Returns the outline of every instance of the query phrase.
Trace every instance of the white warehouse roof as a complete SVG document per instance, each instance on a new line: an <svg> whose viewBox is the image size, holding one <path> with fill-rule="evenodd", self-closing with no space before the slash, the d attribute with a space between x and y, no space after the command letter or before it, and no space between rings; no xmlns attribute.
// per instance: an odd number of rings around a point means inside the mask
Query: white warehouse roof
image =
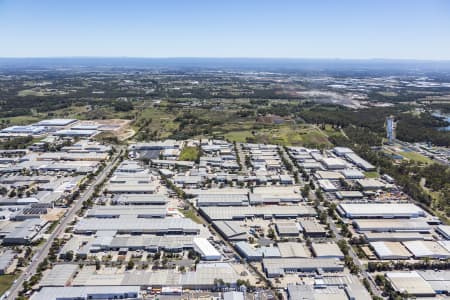
<svg viewBox="0 0 450 300"><path fill-rule="evenodd" d="M410 203L341 203L338 208L339 212L346 217L351 218L401 218L399 217L415 218L425 216L425 212L421 208L414 204Z"/></svg>

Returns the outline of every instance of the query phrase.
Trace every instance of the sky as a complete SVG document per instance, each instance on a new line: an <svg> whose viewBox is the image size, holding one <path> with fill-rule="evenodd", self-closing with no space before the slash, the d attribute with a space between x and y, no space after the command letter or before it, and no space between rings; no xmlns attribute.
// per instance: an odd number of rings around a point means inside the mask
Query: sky
<svg viewBox="0 0 450 300"><path fill-rule="evenodd" d="M115 57L231 57L312 58L369 59L375 58L396 59L450 60L450 1L442 0L276 0L269 1L263 0L121 0L0 0L0 57L70 57L74 56Z"/></svg>

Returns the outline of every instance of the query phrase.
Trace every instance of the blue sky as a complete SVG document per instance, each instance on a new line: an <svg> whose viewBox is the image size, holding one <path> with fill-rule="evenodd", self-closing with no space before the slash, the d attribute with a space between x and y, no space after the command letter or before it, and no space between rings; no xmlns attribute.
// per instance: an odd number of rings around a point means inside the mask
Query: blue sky
<svg viewBox="0 0 450 300"><path fill-rule="evenodd" d="M450 1L442 0L312 0L308 1L296 0L291 1L275 0L171 0L151 1L125 0L121 1L107 0L0 0L0 57L112 56L149 57L268 57L299 58L385 58L450 60Z"/></svg>

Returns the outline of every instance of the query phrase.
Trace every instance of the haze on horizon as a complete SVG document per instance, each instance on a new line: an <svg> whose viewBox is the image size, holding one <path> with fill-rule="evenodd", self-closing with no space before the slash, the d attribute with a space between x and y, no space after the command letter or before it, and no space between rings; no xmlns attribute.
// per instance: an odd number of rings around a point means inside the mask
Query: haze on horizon
<svg viewBox="0 0 450 300"><path fill-rule="evenodd" d="M297 58L388 59L450 60L450 2L443 0L398 0L360 1L354 0L332 1L269 1L265 0L195 1L170 0L162 1L95 1L81 0L59 1L53 0L31 1L0 0L0 57L202 57Z"/></svg>

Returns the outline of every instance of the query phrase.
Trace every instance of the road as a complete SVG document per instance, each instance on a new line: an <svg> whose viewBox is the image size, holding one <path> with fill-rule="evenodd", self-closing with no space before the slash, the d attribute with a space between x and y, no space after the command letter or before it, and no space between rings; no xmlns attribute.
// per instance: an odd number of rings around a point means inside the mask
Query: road
<svg viewBox="0 0 450 300"><path fill-rule="evenodd" d="M381 293L372 278L369 274L365 269L364 265L361 262L359 258L350 244L348 253L349 255L352 259L356 266L360 269L360 273L369 283L371 289L374 294L375 295L379 297L383 298ZM335 237L334 239L336 243L340 240L345 240L345 238L340 234L340 230L336 227L336 225L334 221L331 217L327 216L327 221ZM325 211L325 208L321 205L320 204L318 208L320 212Z"/></svg>
<svg viewBox="0 0 450 300"><path fill-rule="evenodd" d="M236 143L236 148L238 157L239 157L242 168L242 173L243 171L246 175L247 173L247 168L245 159L245 155L243 151L243 144L241 143Z"/></svg>
<svg viewBox="0 0 450 300"><path fill-rule="evenodd" d="M361 262L351 246L349 244L349 255L361 271L361 275L366 278L369 283L371 289L374 294L379 297L382 297L381 293L371 277L365 269L364 265ZM326 221L330 224L330 228L333 232L335 236L335 242L344 239L340 233L333 219L328 216ZM294 170L298 171L295 164L292 161L289 156L286 152L284 148L281 148L281 152L285 159L291 163L294 169ZM318 205L318 210L321 212L326 210L322 205ZM311 199L315 198L315 194L310 190Z"/></svg>
<svg viewBox="0 0 450 300"><path fill-rule="evenodd" d="M16 298L23 285L24 281L36 273L38 265L47 257L52 244L57 237L64 231L67 226L74 218L76 213L81 209L83 202L93 195L96 186L106 178L113 167L116 164L121 152L120 148L106 166L97 176L95 180L81 195L68 210L57 226L41 248L37 249L37 251L33 256L32 260L10 289L10 294L7 299L12 300Z"/></svg>

